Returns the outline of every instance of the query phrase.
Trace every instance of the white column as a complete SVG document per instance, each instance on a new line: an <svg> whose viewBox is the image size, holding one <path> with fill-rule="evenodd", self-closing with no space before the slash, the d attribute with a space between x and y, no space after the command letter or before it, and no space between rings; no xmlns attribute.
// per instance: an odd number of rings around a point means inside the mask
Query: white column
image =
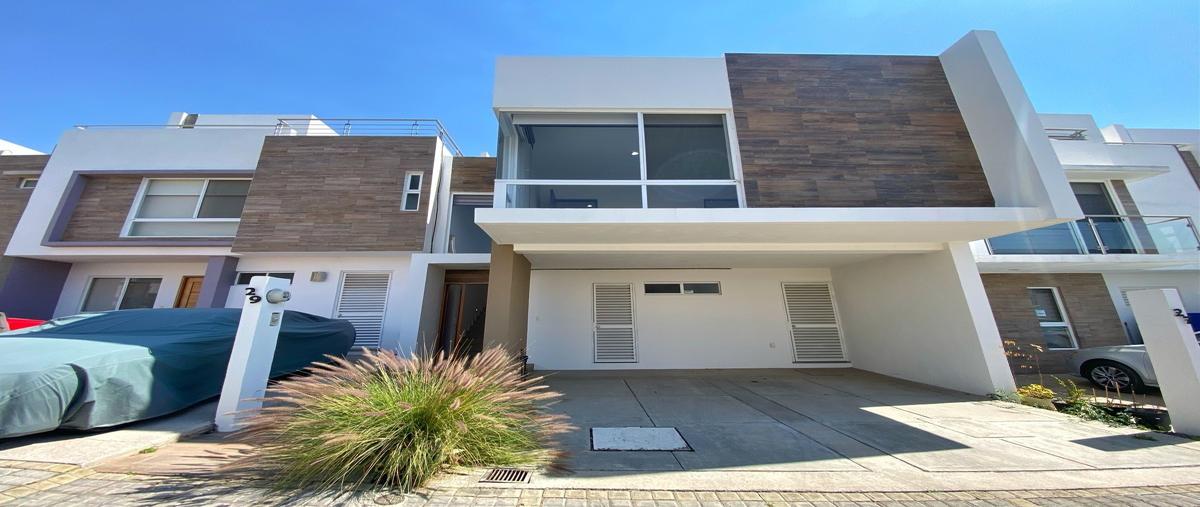
<svg viewBox="0 0 1200 507"><path fill-rule="evenodd" d="M264 395L283 318L284 304L290 297L288 280L264 276L254 276L245 290L243 307L217 410L216 421L217 431L224 432L234 431L238 428L237 419L247 411L261 408L261 399Z"/></svg>
<svg viewBox="0 0 1200 507"><path fill-rule="evenodd" d="M1173 431L1193 435L1200 435L1200 345L1187 321L1184 307L1177 291L1170 289L1149 289L1128 292L1128 297L1170 415Z"/></svg>

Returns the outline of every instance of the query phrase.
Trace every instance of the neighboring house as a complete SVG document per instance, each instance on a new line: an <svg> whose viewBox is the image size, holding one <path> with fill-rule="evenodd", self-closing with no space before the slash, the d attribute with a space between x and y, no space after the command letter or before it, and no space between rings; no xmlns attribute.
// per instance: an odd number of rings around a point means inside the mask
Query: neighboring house
<svg viewBox="0 0 1200 507"><path fill-rule="evenodd" d="M16 225L39 180L40 176L49 156L35 150L4 140L0 138L0 287L7 276L14 259L2 255Z"/></svg>
<svg viewBox="0 0 1200 507"><path fill-rule="evenodd" d="M1089 115L1042 114L1041 120L1086 219L972 243L1002 337L1014 348L1037 355L1037 366L1028 358L1010 358L1016 372L1066 372L1066 357L1076 349L1142 342L1126 296L1127 291L1144 288L1172 288L1178 290L1189 311L1200 312L1200 238L1194 225L1200 220L1200 167L1196 162L1196 150L1200 143L1200 131L1132 129L1114 125L1100 129ZM1039 353L1031 345L1045 349Z"/></svg>
<svg viewBox="0 0 1200 507"><path fill-rule="evenodd" d="M1059 227L1084 217L1050 140L994 32L971 32L938 56L867 56L730 54L717 58L500 58L492 101L500 136L498 157L462 157L439 123L430 120L346 121L303 116L174 114L166 127L82 127L64 133L6 251L17 263L0 293L0 311L38 318L114 308L241 305L241 286L256 273L292 279L291 309L351 320L359 331L359 345L421 352L501 346L526 356L538 369L817 368L850 366L977 394L1015 387L970 242L1045 227Z"/></svg>

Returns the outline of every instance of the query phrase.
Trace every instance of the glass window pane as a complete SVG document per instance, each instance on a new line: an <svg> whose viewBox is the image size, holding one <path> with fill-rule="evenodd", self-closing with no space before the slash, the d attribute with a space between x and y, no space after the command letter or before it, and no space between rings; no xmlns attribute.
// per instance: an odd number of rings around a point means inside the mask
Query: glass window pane
<svg viewBox="0 0 1200 507"><path fill-rule="evenodd" d="M419 194L415 193L409 193L405 195L403 209L409 211L416 211L419 207Z"/></svg>
<svg viewBox="0 0 1200 507"><path fill-rule="evenodd" d="M647 189L647 198L650 208L738 208L738 200L736 186L732 185L649 185Z"/></svg>
<svg viewBox="0 0 1200 507"><path fill-rule="evenodd" d="M1033 230L1010 234L989 239L988 243L992 253L997 255L1014 254L1062 254L1067 255L1084 253L1079 244L1071 228L1071 224L1064 223ZM1089 235L1090 231L1084 234L1085 238Z"/></svg>
<svg viewBox="0 0 1200 507"><path fill-rule="evenodd" d="M1068 328L1064 326L1047 326L1042 328L1043 337L1047 347L1052 348L1073 348L1074 346L1071 341L1070 332Z"/></svg>
<svg viewBox="0 0 1200 507"><path fill-rule="evenodd" d="M692 282L683 284L683 292L687 294L720 294L720 287L719 283L713 282Z"/></svg>
<svg viewBox="0 0 1200 507"><path fill-rule="evenodd" d="M647 178L655 179L733 179L726 139L726 132L721 115L644 115L647 170Z"/></svg>
<svg viewBox="0 0 1200 507"><path fill-rule="evenodd" d="M408 182L407 186L408 190L419 190L420 188L421 179L420 175L414 175L408 175Z"/></svg>
<svg viewBox="0 0 1200 507"><path fill-rule="evenodd" d="M507 194L508 207L524 208L642 208L641 187L636 185L609 186L591 185L509 185Z"/></svg>
<svg viewBox="0 0 1200 507"><path fill-rule="evenodd" d="M155 278L131 278L126 288L125 293L120 305L120 309L153 308L159 289L161 279Z"/></svg>
<svg viewBox="0 0 1200 507"><path fill-rule="evenodd" d="M680 283L647 283L643 285L646 294L680 294Z"/></svg>
<svg viewBox="0 0 1200 507"><path fill-rule="evenodd" d="M231 237L235 235L238 227L238 222L136 222L131 226L130 236L147 237Z"/></svg>
<svg viewBox="0 0 1200 507"><path fill-rule="evenodd" d="M449 253L489 253L491 249L491 239L474 221L475 210L479 208L487 208L491 206L478 206L453 204L451 214Z"/></svg>
<svg viewBox="0 0 1200 507"><path fill-rule="evenodd" d="M152 179L148 185L146 195L187 195L198 196L201 192L203 185L203 180L197 179Z"/></svg>
<svg viewBox="0 0 1200 507"><path fill-rule="evenodd" d="M1048 289L1029 289L1030 298L1034 308L1035 315L1040 322L1063 322L1064 320L1060 310L1057 304L1052 290Z"/></svg>
<svg viewBox="0 0 1200 507"><path fill-rule="evenodd" d="M193 218L198 197L193 195L145 195L136 218Z"/></svg>
<svg viewBox="0 0 1200 507"><path fill-rule="evenodd" d="M636 180L641 178L637 125L521 125L516 127L518 134L517 179L617 179Z"/></svg>
<svg viewBox="0 0 1200 507"><path fill-rule="evenodd" d="M117 306L117 301L120 296L120 292L124 284L124 278L94 278L84 300L81 311L85 312L104 311L114 310Z"/></svg>
<svg viewBox="0 0 1200 507"><path fill-rule="evenodd" d="M1109 198L1107 190L1103 183L1089 182L1072 182L1070 185L1082 210L1085 215L1114 215L1118 214L1114 205Z"/></svg>
<svg viewBox="0 0 1200 507"><path fill-rule="evenodd" d="M236 196L215 196L207 193L202 203L198 214L198 218L240 218L244 205L246 199L246 195Z"/></svg>
<svg viewBox="0 0 1200 507"><path fill-rule="evenodd" d="M205 192L205 196L247 196L251 181L247 180L210 180Z"/></svg>

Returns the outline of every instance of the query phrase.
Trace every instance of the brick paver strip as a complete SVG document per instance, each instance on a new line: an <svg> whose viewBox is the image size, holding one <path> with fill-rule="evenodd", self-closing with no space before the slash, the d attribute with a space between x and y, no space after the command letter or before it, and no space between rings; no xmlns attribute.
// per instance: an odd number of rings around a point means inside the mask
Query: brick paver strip
<svg viewBox="0 0 1200 507"><path fill-rule="evenodd" d="M277 493L244 482L210 478L170 478L125 474L103 473L71 466L7 461L0 461L0 478L12 477L25 479L0 483L0 505L57 506L74 504L107 505L235 505L374 506L385 505L443 507L472 506L499 507L747 507L937 506L1089 506L1100 505L1177 506L1200 505L1200 484L1177 486L1049 490L903 492L781 492L495 488L483 487L429 489L407 494L370 491L352 495L335 496L313 493Z"/></svg>

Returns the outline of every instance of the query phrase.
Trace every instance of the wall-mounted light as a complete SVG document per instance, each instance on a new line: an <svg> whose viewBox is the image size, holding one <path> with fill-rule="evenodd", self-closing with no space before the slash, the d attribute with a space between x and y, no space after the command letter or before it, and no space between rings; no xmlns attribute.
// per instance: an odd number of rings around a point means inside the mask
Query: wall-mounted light
<svg viewBox="0 0 1200 507"><path fill-rule="evenodd" d="M310 275L310 282L323 282L327 280L327 272L313 271Z"/></svg>

